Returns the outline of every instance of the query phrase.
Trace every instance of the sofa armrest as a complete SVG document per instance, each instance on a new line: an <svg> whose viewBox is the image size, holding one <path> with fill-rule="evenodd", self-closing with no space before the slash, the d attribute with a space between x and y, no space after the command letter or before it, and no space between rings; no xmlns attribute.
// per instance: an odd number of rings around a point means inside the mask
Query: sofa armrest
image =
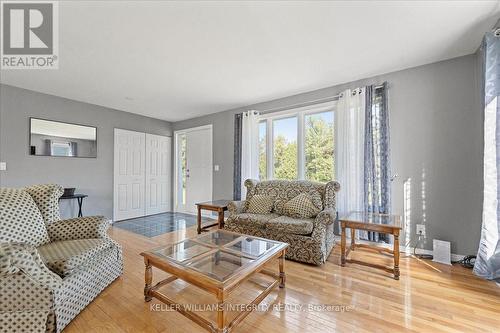
<svg viewBox="0 0 500 333"><path fill-rule="evenodd" d="M321 224L328 225L332 223L336 220L336 210L332 208L327 208L322 211L317 215L315 220L315 224Z"/></svg>
<svg viewBox="0 0 500 333"><path fill-rule="evenodd" d="M83 217L57 221L47 225L47 230L51 241L56 241L80 239L107 238L107 229L109 228L110 224L109 220L102 216L92 216L88 217Z"/></svg>
<svg viewBox="0 0 500 333"><path fill-rule="evenodd" d="M244 201L230 201L228 204L228 208L229 216L231 216L243 213L244 212L245 204L246 201L242 200Z"/></svg>
<svg viewBox="0 0 500 333"><path fill-rule="evenodd" d="M312 237L316 239L321 242L327 237L327 231L330 225L336 221L336 210L332 208L326 208L317 215L314 221L314 227Z"/></svg>
<svg viewBox="0 0 500 333"><path fill-rule="evenodd" d="M0 279L5 280L11 280L16 276L23 275L33 282L32 284L36 284L52 290L58 289L62 282L61 277L53 272L45 265L36 248L30 245L21 243L0 243ZM0 283L0 288L4 288L4 285Z"/></svg>
<svg viewBox="0 0 500 333"><path fill-rule="evenodd" d="M27 244L15 243L1 243L0 248L0 296L0 324L11 324L11 330L22 332L43 332L48 331L47 325L54 322L54 311L55 305L62 296L61 289L62 279L47 268L40 257L36 248Z"/></svg>

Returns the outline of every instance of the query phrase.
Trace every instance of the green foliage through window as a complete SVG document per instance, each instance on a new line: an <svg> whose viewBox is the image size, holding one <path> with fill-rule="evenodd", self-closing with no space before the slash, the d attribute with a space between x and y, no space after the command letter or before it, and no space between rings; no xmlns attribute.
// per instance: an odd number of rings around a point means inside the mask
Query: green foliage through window
<svg viewBox="0 0 500 333"><path fill-rule="evenodd" d="M334 132L332 112L309 115L305 115L305 142L304 146L305 160L305 178L312 181L327 182L334 178Z"/></svg>

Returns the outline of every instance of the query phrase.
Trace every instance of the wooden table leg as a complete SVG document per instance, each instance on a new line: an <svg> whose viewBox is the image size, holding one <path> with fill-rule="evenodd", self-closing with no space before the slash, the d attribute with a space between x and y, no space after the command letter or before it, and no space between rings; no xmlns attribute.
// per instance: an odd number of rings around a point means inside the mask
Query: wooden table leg
<svg viewBox="0 0 500 333"><path fill-rule="evenodd" d="M399 232L396 232L394 235L394 247L393 251L394 259L394 278L395 280L399 280L400 275L399 262L400 257L399 240Z"/></svg>
<svg viewBox="0 0 500 333"><path fill-rule="evenodd" d="M224 212L221 208L218 212L218 227L219 229L223 229L224 225Z"/></svg>
<svg viewBox="0 0 500 333"><path fill-rule="evenodd" d="M279 262L279 277L280 281L279 288L283 288L285 287L286 277L284 269L285 269L284 264L285 266L285 251L283 251L282 255L278 258Z"/></svg>
<svg viewBox="0 0 500 333"><path fill-rule="evenodd" d="M345 266L346 260L345 254L346 240L346 228L344 223L342 221L341 226L341 266Z"/></svg>
<svg viewBox="0 0 500 333"><path fill-rule="evenodd" d="M149 294L152 284L152 267L148 259L144 259L145 263L145 282L144 293L145 301L148 302L152 300L152 298Z"/></svg>
<svg viewBox="0 0 500 333"><path fill-rule="evenodd" d="M197 223L197 233L200 234L201 234L202 229L201 226L201 209L198 205Z"/></svg>
<svg viewBox="0 0 500 333"><path fill-rule="evenodd" d="M350 227L351 235L351 251L354 251L356 245L355 242L355 229L351 228Z"/></svg>
<svg viewBox="0 0 500 333"><path fill-rule="evenodd" d="M217 331L218 333L222 333L226 332L225 328L224 307L224 297L222 291L217 292L217 300L218 304L217 311Z"/></svg>

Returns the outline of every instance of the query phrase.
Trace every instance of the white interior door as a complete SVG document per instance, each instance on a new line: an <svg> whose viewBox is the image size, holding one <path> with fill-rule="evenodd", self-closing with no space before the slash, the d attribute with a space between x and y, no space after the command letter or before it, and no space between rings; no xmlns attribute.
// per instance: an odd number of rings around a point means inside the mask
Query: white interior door
<svg viewBox="0 0 500 333"><path fill-rule="evenodd" d="M205 127L198 129L189 130L182 134L186 143L181 144L178 136L178 150L177 159L181 159L183 154L185 161L185 178L182 174L182 167L178 167L177 178L178 189L177 192L177 209L189 213L197 213L196 203L212 200L212 127ZM181 192L184 181L185 195ZM182 161L178 161L177 166L182 165ZM185 149L184 155L179 149Z"/></svg>
<svg viewBox="0 0 500 333"><path fill-rule="evenodd" d="M170 175L171 169L170 165L171 155L171 138L152 134L146 134L146 154L145 205L146 215L156 214L170 211Z"/></svg>
<svg viewBox="0 0 500 333"><path fill-rule="evenodd" d="M114 221L144 216L145 212L145 199L144 195L145 179L145 133L141 133L127 130L115 129L114 138Z"/></svg>

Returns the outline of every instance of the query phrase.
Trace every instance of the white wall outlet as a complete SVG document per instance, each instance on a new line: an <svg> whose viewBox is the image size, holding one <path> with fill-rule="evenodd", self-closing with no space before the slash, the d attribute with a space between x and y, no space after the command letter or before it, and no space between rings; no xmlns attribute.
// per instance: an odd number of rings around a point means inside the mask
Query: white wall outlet
<svg viewBox="0 0 500 333"><path fill-rule="evenodd" d="M426 233L426 229L424 224L416 224L416 234L419 235L423 235L425 238Z"/></svg>
<svg viewBox="0 0 500 333"><path fill-rule="evenodd" d="M219 171L220 169L219 165L214 165L214 171Z"/></svg>
<svg viewBox="0 0 500 333"><path fill-rule="evenodd" d="M6 171L7 169L7 163L5 162L0 162L0 171Z"/></svg>

